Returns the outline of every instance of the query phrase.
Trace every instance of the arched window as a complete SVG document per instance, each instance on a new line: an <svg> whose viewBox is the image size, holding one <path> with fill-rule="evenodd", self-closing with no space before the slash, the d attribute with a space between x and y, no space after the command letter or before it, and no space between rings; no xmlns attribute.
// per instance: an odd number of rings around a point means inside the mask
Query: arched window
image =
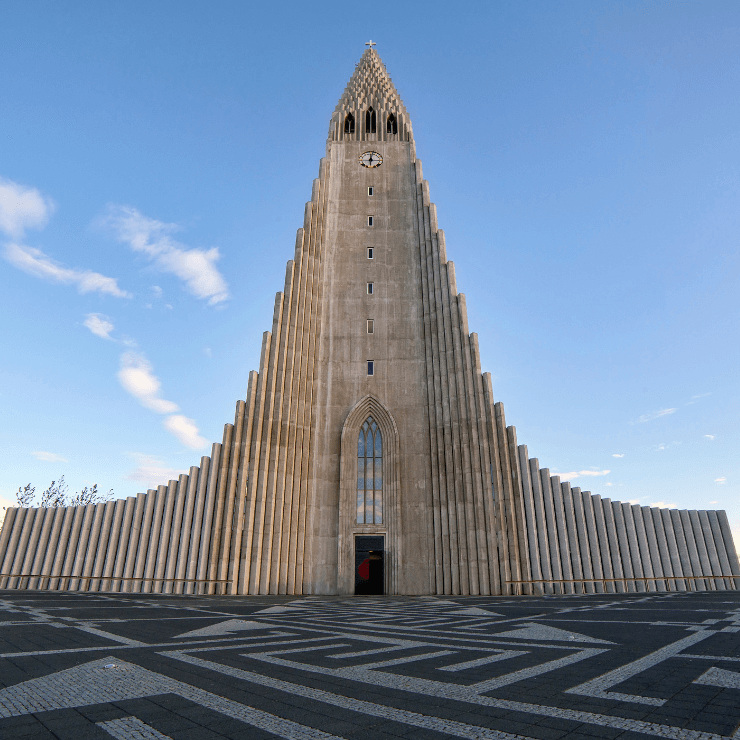
<svg viewBox="0 0 740 740"><path fill-rule="evenodd" d="M388 116L387 123L387 134L398 134L398 128L396 119L393 113Z"/></svg>
<svg viewBox="0 0 740 740"><path fill-rule="evenodd" d="M372 417L368 417L360 429L358 440L357 506L357 524L382 524L382 489L383 485L382 464L382 439L380 429Z"/></svg>
<svg viewBox="0 0 740 740"><path fill-rule="evenodd" d="M376 113L371 106L367 111L365 116L366 122L366 133L376 133Z"/></svg>
<svg viewBox="0 0 740 740"><path fill-rule="evenodd" d="M344 134L353 134L355 131L355 121L351 112L345 117L344 128Z"/></svg>

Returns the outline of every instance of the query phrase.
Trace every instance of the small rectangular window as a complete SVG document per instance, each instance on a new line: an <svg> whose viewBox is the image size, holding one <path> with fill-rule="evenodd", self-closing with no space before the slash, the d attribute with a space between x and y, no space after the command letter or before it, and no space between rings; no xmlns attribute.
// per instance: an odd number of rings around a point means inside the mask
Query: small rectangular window
<svg viewBox="0 0 740 740"><path fill-rule="evenodd" d="M373 334L374 332L374 320L367 320L367 333L369 334Z"/></svg>
<svg viewBox="0 0 740 740"><path fill-rule="evenodd" d="M374 188L373 186L369 186L368 189L368 196L374 196Z"/></svg>
<svg viewBox="0 0 740 740"><path fill-rule="evenodd" d="M367 284L367 293L368 295L372 295L373 293L374 284L370 282L368 283Z"/></svg>
<svg viewBox="0 0 740 740"><path fill-rule="evenodd" d="M368 248L367 251L367 258L369 259L374 259L373 248Z"/></svg>
<svg viewBox="0 0 740 740"><path fill-rule="evenodd" d="M374 374L374 361L368 359L367 364L367 375L369 376L373 376Z"/></svg>
<svg viewBox="0 0 740 740"><path fill-rule="evenodd" d="M368 215L368 226L373 226L374 224L374 218L371 214L369 217Z"/></svg>

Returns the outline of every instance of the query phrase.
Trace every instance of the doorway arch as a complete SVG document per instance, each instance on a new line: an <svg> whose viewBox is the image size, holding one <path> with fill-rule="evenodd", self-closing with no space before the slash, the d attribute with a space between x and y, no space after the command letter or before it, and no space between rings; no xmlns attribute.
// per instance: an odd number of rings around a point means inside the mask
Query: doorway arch
<svg viewBox="0 0 740 740"><path fill-rule="evenodd" d="M397 424L388 409L375 397L367 395L356 404L346 417L341 434L338 557L338 589L340 593L354 594L355 590L355 536L383 535L385 540L384 567L385 592L391 594L398 592L398 565L401 554L401 508L399 504L400 481L399 476L400 445ZM383 440L383 479L382 488L383 514L381 523L358 522L357 507L358 467L358 438L369 417L376 423Z"/></svg>

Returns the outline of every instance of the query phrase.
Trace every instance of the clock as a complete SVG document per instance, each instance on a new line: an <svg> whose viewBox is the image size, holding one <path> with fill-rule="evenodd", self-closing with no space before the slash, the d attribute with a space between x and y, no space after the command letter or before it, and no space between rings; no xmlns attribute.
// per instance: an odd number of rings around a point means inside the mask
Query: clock
<svg viewBox="0 0 740 740"><path fill-rule="evenodd" d="M367 168L374 168L380 166L383 161L382 155L380 153L373 151L367 151L360 155L359 160L361 165Z"/></svg>

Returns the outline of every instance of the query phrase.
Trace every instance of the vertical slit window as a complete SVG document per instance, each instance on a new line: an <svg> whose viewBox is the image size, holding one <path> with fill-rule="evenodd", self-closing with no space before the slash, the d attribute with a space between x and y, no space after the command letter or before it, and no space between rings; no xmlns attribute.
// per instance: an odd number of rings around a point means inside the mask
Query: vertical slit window
<svg viewBox="0 0 740 740"><path fill-rule="evenodd" d="M367 363L367 375L370 376L374 376L374 361L372 360L368 360Z"/></svg>
<svg viewBox="0 0 740 740"><path fill-rule="evenodd" d="M376 113L371 106L367 111L365 116L366 128L366 133L371 134L376 134Z"/></svg>
<svg viewBox="0 0 740 740"><path fill-rule="evenodd" d="M373 334L374 332L374 320L368 319L367 322L367 333L369 334Z"/></svg>
<svg viewBox="0 0 740 740"><path fill-rule="evenodd" d="M374 253L373 248L367 248L367 258L369 259L373 259L374 257Z"/></svg>
<svg viewBox="0 0 740 740"><path fill-rule="evenodd" d="M374 284L370 282L368 283L367 284L367 293L368 295L372 295L374 291Z"/></svg>
<svg viewBox="0 0 740 740"><path fill-rule="evenodd" d="M372 417L368 417L359 432L358 441L357 509L357 524L382 524L382 492L383 486L382 463L382 437L379 427Z"/></svg>
<svg viewBox="0 0 740 740"><path fill-rule="evenodd" d="M374 188L373 186L369 186L368 189L368 196L374 196Z"/></svg>
<svg viewBox="0 0 740 740"><path fill-rule="evenodd" d="M368 217L368 226L373 226L374 224L374 216L370 215Z"/></svg>

